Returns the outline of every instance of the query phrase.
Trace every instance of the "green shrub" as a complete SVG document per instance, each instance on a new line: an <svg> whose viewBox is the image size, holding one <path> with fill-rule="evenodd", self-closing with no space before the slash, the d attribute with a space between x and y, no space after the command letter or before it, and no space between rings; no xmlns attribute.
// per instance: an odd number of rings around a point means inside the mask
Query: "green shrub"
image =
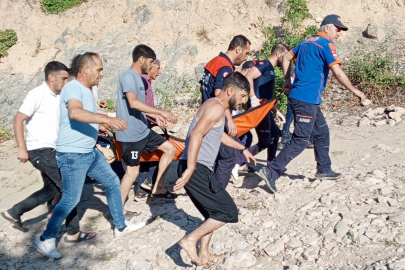
<svg viewBox="0 0 405 270"><path fill-rule="evenodd" d="M259 18L259 26L266 40L263 45L261 50L259 52L259 59L265 59L269 57L271 53L271 48L278 43L283 43L290 48L297 46L303 40L316 34L318 30L316 26L310 26L306 27L302 26L302 20L312 18L312 15L310 14L305 0L287 0L287 8L285 13L281 20L282 24L280 30L282 35L278 37L276 31L270 26L265 24L262 18ZM287 96L282 92L285 80L281 69L275 67L276 83L273 97L278 99L277 107L281 112L285 114L287 109Z"/></svg>
<svg viewBox="0 0 405 270"><path fill-rule="evenodd" d="M359 88L376 104L380 104L382 105L388 103L392 97L396 96L396 99L399 100L399 95L404 96L405 94L405 74L399 75L394 72L394 64L393 57L389 55L383 55L378 52L372 52L361 56L355 57L347 63L346 62L344 68L346 71L348 76L353 84Z"/></svg>
<svg viewBox="0 0 405 270"><path fill-rule="evenodd" d="M112 99L108 99L106 100L107 102L107 111L110 112L115 112L116 110L116 104L114 100Z"/></svg>
<svg viewBox="0 0 405 270"><path fill-rule="evenodd" d="M75 6L80 4L81 3L86 2L86 0L42 0L42 8L45 12L54 14L55 13L59 13L64 11Z"/></svg>
<svg viewBox="0 0 405 270"><path fill-rule="evenodd" d="M15 31L10 29L5 29L7 30L0 31L0 58L3 57L7 56L8 54L7 50L12 46L15 45L18 39L17 40L17 35Z"/></svg>

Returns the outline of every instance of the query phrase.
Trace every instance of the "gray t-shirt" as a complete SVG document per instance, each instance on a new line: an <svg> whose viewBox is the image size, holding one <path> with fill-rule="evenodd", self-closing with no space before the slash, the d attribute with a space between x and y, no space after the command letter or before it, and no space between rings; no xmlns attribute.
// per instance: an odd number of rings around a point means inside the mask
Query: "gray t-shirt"
<svg viewBox="0 0 405 270"><path fill-rule="evenodd" d="M118 84L117 97L117 110L116 117L122 119L126 121L128 125L127 129L123 131L117 131L116 136L117 140L121 142L136 142L141 140L145 138L149 134L150 130L147 124L147 119L145 113L139 111L130 107L127 99L125 93L129 92L137 94L137 99L141 101L141 102L145 102L145 90L143 82L140 75L133 70L132 69L128 69L121 74L119 78Z"/></svg>

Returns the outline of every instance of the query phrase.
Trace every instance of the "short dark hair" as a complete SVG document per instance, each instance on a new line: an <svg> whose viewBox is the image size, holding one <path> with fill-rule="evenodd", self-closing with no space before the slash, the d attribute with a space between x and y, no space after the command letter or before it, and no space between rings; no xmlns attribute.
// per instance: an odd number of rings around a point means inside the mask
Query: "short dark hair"
<svg viewBox="0 0 405 270"><path fill-rule="evenodd" d="M83 68L83 67L87 65L87 66L94 65L95 63L93 57L98 57L99 59L99 55L98 53L90 52L85 52L78 57L77 62L77 71L76 76Z"/></svg>
<svg viewBox="0 0 405 270"><path fill-rule="evenodd" d="M78 61L81 56L81 54L78 54L74 56L71 61L69 71L69 76L72 76L76 78L78 73L78 69L77 71L78 65Z"/></svg>
<svg viewBox="0 0 405 270"><path fill-rule="evenodd" d="M241 46L243 50L246 49L246 48L249 43L249 45L251 44L250 40L245 37L246 36L240 35L236 35L238 36L234 36L229 45L228 50L231 51L235 49L239 46Z"/></svg>
<svg viewBox="0 0 405 270"><path fill-rule="evenodd" d="M271 54L273 54L277 52L283 53L281 52L288 51L286 52L290 51L289 47L286 45L282 43L277 43L277 44L273 46L271 50Z"/></svg>
<svg viewBox="0 0 405 270"><path fill-rule="evenodd" d="M245 91L245 92L249 93L250 89L250 84L247 78L239 72L236 71L227 76L223 81L223 86L222 90L224 91L229 88L229 87L234 86L240 89Z"/></svg>
<svg viewBox="0 0 405 270"><path fill-rule="evenodd" d="M45 67L45 71L44 69L45 75L45 79L47 82L49 74L56 74L60 72L61 71L67 71L68 73L69 69L62 63L57 61L50 61Z"/></svg>
<svg viewBox="0 0 405 270"><path fill-rule="evenodd" d="M133 62L135 63L139 58L143 56L143 57L148 58L156 59L156 55L154 51L148 46L143 44L140 44L135 47L132 53Z"/></svg>

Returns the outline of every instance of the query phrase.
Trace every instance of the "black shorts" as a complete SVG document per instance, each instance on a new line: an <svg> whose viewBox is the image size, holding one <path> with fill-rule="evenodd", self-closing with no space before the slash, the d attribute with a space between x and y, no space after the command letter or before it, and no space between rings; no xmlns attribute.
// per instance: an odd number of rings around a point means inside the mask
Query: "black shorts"
<svg viewBox="0 0 405 270"><path fill-rule="evenodd" d="M138 166L140 163L140 157L143 151L150 153L154 152L161 145L166 142L166 139L161 135L150 129L148 136L141 140L136 142L119 142L122 152L122 159L127 166Z"/></svg>
<svg viewBox="0 0 405 270"><path fill-rule="evenodd" d="M236 223L238 220L238 211L235 202L226 190L222 188L215 192L213 189L216 180L220 183L217 179L213 179L214 177L213 173L207 166L197 163L196 168L185 187L184 187L188 195L193 203L205 219L211 218L215 220L227 223ZM179 160L177 172L179 177L180 177L187 167L187 160Z"/></svg>

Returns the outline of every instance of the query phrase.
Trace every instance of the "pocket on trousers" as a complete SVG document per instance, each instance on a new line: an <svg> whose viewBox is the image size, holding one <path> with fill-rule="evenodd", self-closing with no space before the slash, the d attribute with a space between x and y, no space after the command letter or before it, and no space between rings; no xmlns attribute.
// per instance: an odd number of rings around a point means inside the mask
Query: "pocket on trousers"
<svg viewBox="0 0 405 270"><path fill-rule="evenodd" d="M209 175L209 187L211 192L215 194L222 190L224 188L222 182L220 182L211 172Z"/></svg>

